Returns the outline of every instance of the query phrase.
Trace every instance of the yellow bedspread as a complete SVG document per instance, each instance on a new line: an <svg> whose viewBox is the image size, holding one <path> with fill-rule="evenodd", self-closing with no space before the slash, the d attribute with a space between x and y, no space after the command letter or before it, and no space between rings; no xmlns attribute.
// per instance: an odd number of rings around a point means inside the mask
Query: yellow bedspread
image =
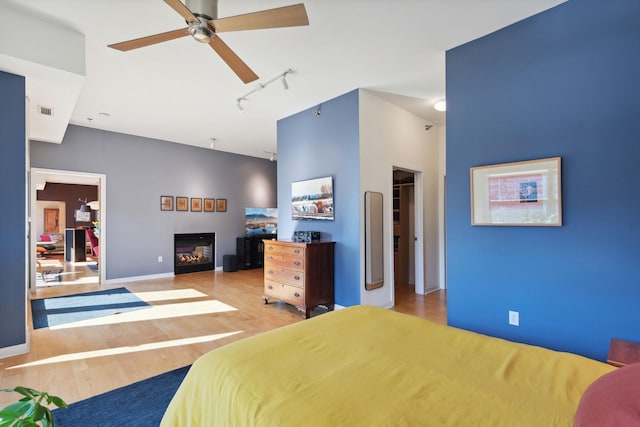
<svg viewBox="0 0 640 427"><path fill-rule="evenodd" d="M195 362L170 404L163 418L162 426L421 426L459 425L464 426L571 426L580 396L590 383L613 368L605 364L578 356L511 342L441 325L416 317L374 307L358 306L329 313L257 336L233 343L204 355Z"/></svg>

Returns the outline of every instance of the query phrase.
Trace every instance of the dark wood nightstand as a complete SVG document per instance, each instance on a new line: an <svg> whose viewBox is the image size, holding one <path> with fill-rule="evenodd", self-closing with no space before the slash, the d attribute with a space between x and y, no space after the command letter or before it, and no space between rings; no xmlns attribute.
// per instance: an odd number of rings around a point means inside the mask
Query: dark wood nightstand
<svg viewBox="0 0 640 427"><path fill-rule="evenodd" d="M607 359L607 363L617 367L625 366L634 363L640 362L640 343L632 342L620 339L612 338Z"/></svg>

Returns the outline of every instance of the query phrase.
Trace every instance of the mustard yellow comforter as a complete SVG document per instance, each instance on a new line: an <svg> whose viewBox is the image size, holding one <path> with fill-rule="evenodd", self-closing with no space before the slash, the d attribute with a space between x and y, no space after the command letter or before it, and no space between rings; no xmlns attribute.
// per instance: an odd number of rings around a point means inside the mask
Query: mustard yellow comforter
<svg viewBox="0 0 640 427"><path fill-rule="evenodd" d="M257 336L233 343L204 355L195 362L170 404L162 421L162 426L279 426L444 426L571 426L579 398L587 386L613 367L579 356L511 342L437 324L412 316L374 307L358 306L329 313Z"/></svg>

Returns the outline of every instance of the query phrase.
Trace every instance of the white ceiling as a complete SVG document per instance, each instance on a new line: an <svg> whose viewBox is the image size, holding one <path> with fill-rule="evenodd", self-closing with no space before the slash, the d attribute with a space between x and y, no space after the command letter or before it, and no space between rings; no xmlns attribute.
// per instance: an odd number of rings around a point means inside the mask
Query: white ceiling
<svg viewBox="0 0 640 427"><path fill-rule="evenodd" d="M69 121L74 124L209 148L214 137L215 149L264 158L276 150L276 121L357 88L374 90L390 101L435 124L445 124L445 115L432 109L433 102L445 97L445 51L559 4L565 0L303 0L311 25L302 27L223 33L221 37L261 78L255 82L244 85L209 46L184 38L123 53L109 48L109 44L184 27L183 19L161 0L0 0L0 5L83 33L86 41L86 76ZM301 0L219 0L219 18L293 4ZM236 99L290 68L294 70L287 78L290 88L287 92L278 81L249 96L241 113L236 107ZM0 70L6 68L0 55Z"/></svg>

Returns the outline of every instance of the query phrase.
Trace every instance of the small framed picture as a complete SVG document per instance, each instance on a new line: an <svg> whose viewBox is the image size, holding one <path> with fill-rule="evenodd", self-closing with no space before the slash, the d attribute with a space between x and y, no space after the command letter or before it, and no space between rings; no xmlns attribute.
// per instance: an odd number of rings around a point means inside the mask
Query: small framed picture
<svg viewBox="0 0 640 427"><path fill-rule="evenodd" d="M226 212L227 210L227 199L216 199L216 211L219 212Z"/></svg>
<svg viewBox="0 0 640 427"><path fill-rule="evenodd" d="M191 198L191 211L194 212L201 212L202 210L202 199L200 198Z"/></svg>
<svg viewBox="0 0 640 427"><path fill-rule="evenodd" d="M215 210L215 199L205 198L204 201L204 211L207 212L214 212Z"/></svg>
<svg viewBox="0 0 640 427"><path fill-rule="evenodd" d="M161 211L173 211L174 209L174 200L173 196L161 196Z"/></svg>
<svg viewBox="0 0 640 427"><path fill-rule="evenodd" d="M188 197L176 197L176 211L188 211Z"/></svg>

